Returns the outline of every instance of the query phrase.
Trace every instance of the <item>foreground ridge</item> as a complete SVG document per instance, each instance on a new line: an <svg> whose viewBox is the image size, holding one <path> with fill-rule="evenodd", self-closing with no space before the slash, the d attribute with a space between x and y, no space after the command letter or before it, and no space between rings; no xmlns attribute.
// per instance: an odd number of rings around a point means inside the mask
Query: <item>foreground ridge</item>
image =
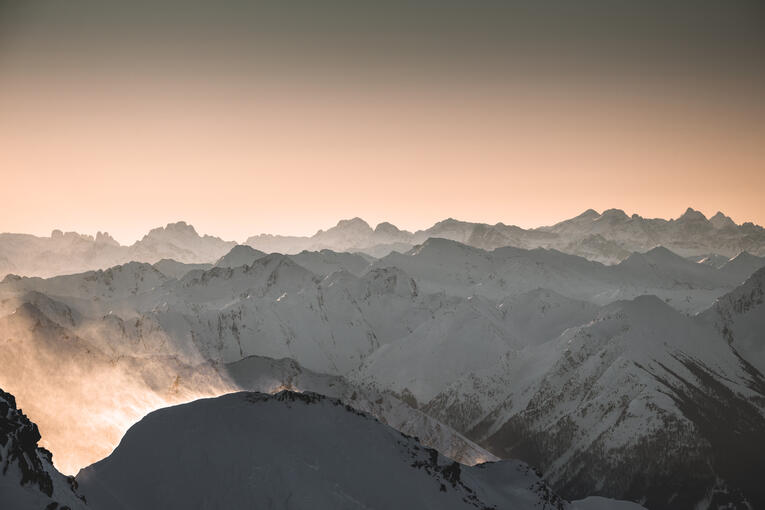
<svg viewBox="0 0 765 510"><path fill-rule="evenodd" d="M456 508L544 508L562 510L588 506L573 506L560 498L528 465L517 461L504 461L467 467L420 445L417 439L402 434L337 400L317 394L284 390L273 395L253 392L241 392L156 411L134 426L111 456L81 471L76 477L91 504L127 509L188 508L203 500L206 508L280 507L321 509L340 508Z"/></svg>

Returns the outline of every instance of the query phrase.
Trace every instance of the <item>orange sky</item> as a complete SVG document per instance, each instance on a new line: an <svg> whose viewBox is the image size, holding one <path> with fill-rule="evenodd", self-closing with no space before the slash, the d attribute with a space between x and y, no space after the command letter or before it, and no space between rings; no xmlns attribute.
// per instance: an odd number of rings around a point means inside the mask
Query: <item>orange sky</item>
<svg viewBox="0 0 765 510"><path fill-rule="evenodd" d="M738 222L765 223L765 123L761 89L735 74L717 73L699 77L606 68L592 72L579 61L567 68L519 65L511 69L495 70L491 61L454 67L449 60L430 69L421 59L366 66L322 60L262 59L251 65L211 58L193 65L181 59L153 57L144 51L128 56L105 52L85 63L24 46L22 38L0 55L0 230L48 235L53 228L90 233L105 229L123 243L133 242L153 227L183 218L202 232L240 241L262 232L306 235L335 224L338 219L359 216L373 224L384 220L414 231L447 217L528 227L552 223L591 209L619 208L650 217L678 217L689 205L709 215L721 210Z"/></svg>
<svg viewBox="0 0 765 510"><path fill-rule="evenodd" d="M389 85L347 88L330 83L281 87L269 81L245 87L198 84L179 90L175 81L136 86L111 76L112 83L91 91L83 81L29 86L29 82L0 81L0 132L3 209L0 230L46 234L54 227L88 233L106 229L122 242L131 242L154 226L183 218L200 230L239 240L260 232L310 234L345 217L360 216L372 223L386 220L410 229L423 228L444 217L532 226L547 224L592 208L618 207L647 216L676 217L689 205L711 215L720 209L738 220L765 224L764 126L745 112L708 108L664 97L639 97L625 93L608 99L585 89L566 97L524 85L496 86L451 85L434 92L424 84L411 88Z"/></svg>

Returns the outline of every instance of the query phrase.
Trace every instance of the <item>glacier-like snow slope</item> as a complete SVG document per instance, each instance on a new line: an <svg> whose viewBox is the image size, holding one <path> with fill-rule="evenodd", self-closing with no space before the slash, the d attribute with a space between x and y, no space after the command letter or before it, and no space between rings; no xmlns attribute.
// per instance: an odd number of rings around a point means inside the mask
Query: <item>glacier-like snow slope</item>
<svg viewBox="0 0 765 510"><path fill-rule="evenodd" d="M267 508L324 509L389 509L410 508L435 509L512 508L517 509L568 508L527 465L513 460L470 467L460 465L419 444L416 439L404 435L335 400L316 395L284 391L272 396L259 393L237 393L156 411L131 428L111 456L81 471L76 478L90 505L114 510Z"/></svg>

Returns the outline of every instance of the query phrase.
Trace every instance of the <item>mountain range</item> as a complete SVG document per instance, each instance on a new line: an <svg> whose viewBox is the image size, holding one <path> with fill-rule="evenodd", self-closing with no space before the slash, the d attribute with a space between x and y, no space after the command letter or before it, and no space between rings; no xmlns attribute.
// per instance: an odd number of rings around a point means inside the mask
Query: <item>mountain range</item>
<svg viewBox="0 0 765 510"><path fill-rule="evenodd" d="M341 220L336 226L307 237L264 234L249 237L244 244L266 253L298 254L303 251L357 252L379 258L394 252L405 252L431 238L443 238L486 250L509 246L528 249L538 248L553 249L607 264L619 263L633 252L644 252L658 246L663 246L684 257L725 261L743 252L765 257L765 229L750 222L738 224L720 212L708 219L701 213L689 208L679 218L671 220L644 218L636 214L629 216L620 209L610 209L600 213L590 209L575 217L550 226L528 229L498 223L493 225L446 219L416 233L403 230L385 221L373 228L360 218ZM140 240L129 246L122 246L106 233L99 232L94 236L54 230L49 238L22 234L0 233L0 278L6 274L52 276L108 267L133 261L156 263L164 259L193 264L213 264L238 243L207 235L199 235L192 226L182 221L153 229Z"/></svg>
<svg viewBox="0 0 765 510"><path fill-rule="evenodd" d="M559 497L530 466L518 461L489 462L470 467L458 463L337 400L312 393L298 393L284 390L272 395L253 392L239 392L152 412L129 430L118 447L110 456L80 471L76 477L64 477L51 465L52 454L37 444L41 437L36 426L17 406L13 395L0 390L0 497L4 506L18 510L42 508L53 510L112 510L270 508L319 509L417 508L436 509L518 509L597 510L604 508L639 510L644 508L633 503L592 497L570 503Z"/></svg>
<svg viewBox="0 0 765 510"><path fill-rule="evenodd" d="M420 244L379 257L355 251L307 250L285 255L236 244L206 262L163 258L152 264L134 261L107 268L46 278L7 275L0 285L0 386L14 394L40 428L43 445L53 451L55 465L69 475L103 458L76 478L90 503L124 493L126 508L169 507L171 491L137 490L145 469L135 461L149 451L161 456L165 441L151 442L161 429L196 420L209 437L217 437L233 427L228 421L203 418L231 412L260 424L240 400L258 405L342 409L351 417L365 412L363 436L386 425L417 439L417 448L439 451L426 473L441 484L447 457L461 463L460 473L472 473L464 486L446 486L460 500L472 493L483 506L502 508L506 490L485 484L481 462L517 458L539 469L545 488L565 499L543 500L546 505L601 504L603 497L630 500L651 509L690 508L758 508L765 505L765 494L759 482L765 456L765 258L744 251L734 257L680 254L662 245L630 253L609 265L553 248L506 246L485 249L453 239L426 236ZM156 459L179 485L194 475L199 457L239 459L238 452L214 453L203 439L188 437L202 448L189 453L189 470L170 457ZM292 464L274 460L274 480L282 480L290 465L299 466L300 480L317 463L295 450ZM584 214L570 226L558 224L544 236L607 223L603 215ZM349 242L348 232L366 231L358 221L322 235L336 243ZM244 390L250 392L157 412L130 428L152 410ZM270 498L303 497L302 488L275 484ZM227 486L233 502L266 501ZM354 488L340 485L337 490L361 505L369 503ZM370 463L362 446L349 446L355 453L348 463ZM717 216L703 222L720 231L734 228ZM688 212L689 218L665 222L673 228L702 220ZM305 422L325 419L295 413L280 418ZM401 468L397 453L384 462L394 473ZM623 235L625 247L639 244L635 233ZM287 437L311 436L312 431L295 429ZM335 465L328 476L352 476ZM398 476L354 469L382 479ZM310 454L322 459L339 447ZM191 413L197 418L172 418L172 413ZM225 480L210 479L210 487L223 487ZM337 506L336 493L323 503ZM499 467L502 479L515 480ZM274 423L264 436L277 434Z"/></svg>

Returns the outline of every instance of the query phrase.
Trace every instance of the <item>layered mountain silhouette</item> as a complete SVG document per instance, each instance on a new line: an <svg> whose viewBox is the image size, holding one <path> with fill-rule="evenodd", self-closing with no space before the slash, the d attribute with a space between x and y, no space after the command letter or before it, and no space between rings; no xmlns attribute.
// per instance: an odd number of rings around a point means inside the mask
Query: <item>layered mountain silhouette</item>
<svg viewBox="0 0 765 510"><path fill-rule="evenodd" d="M605 238L607 246L617 244L627 253L609 265L551 247L502 246L486 249L474 245L490 231L451 220L438 224L439 237L426 235L418 245L376 257L347 244L361 236L387 235L390 243L408 244L407 234L388 224L374 229L355 219L320 234L320 238L344 245L348 251L304 247L292 254L232 244L207 262L163 258L153 263L132 261L107 268L46 278L8 275L0 283L0 385L16 395L39 428L55 462L71 474L110 453L131 425L154 409L239 390L273 393L283 390L313 392L331 397L306 403L296 395L240 397L254 405L341 409L359 423L366 436L385 424L419 440L418 449L432 448L463 465L459 473L483 473L466 466L497 459L519 459L537 468L552 492L596 506L599 497L632 500L652 509L758 507L765 505L758 473L764 470L765 405L764 304L765 258L747 251L728 258L698 239L732 237L760 227L731 225L721 214L708 220L692 209L677 220L644 220L613 211L592 212L533 233L540 239L580 232ZM93 478L80 484L89 502L131 491L130 478L144 476L132 459L164 447L143 438L123 445L107 460L90 468ZM422 484L434 483L442 505L463 505L468 489L445 486L458 499L440 499L440 478L449 461L437 456ZM504 508L491 494L506 494L477 476L466 484L482 506ZM149 489L124 498L129 505L166 505L170 495ZM207 409L214 416L245 404L231 396L187 409ZM187 249L197 243L216 243L181 226L169 234ZM297 486L274 484L273 501L304 494ZM296 452L292 464L273 461L278 477L290 466L318 465ZM156 458L158 464L185 474L175 484L195 475L172 458ZM262 501L240 486L239 478L230 495L245 502ZM216 438L224 424L205 418L198 424ZM650 228L654 238L649 249L629 251ZM157 436L150 416L132 437ZM359 504L369 504L353 487L338 488ZM214 458L213 445L202 441L198 454ZM674 228L672 246L654 243ZM324 419L298 411L294 419L305 422ZM696 238L697 256L679 248ZM290 429L289 435L310 436L309 430ZM175 428L179 419L169 417L166 426ZM321 501L338 505L333 493Z"/></svg>
<svg viewBox="0 0 765 510"><path fill-rule="evenodd" d="M608 264L617 263L636 251L643 252L661 245L684 257L717 258L718 265L745 251L756 256L765 256L765 229L752 223L737 224L720 212L708 219L701 213L690 208L677 219L650 219L616 209L605 210L602 214L590 209L578 216L550 226L530 229L499 223L493 225L446 219L427 229L411 232L399 229L391 223L383 222L373 228L360 218L341 220L336 226L307 237L265 234L249 237L244 244L266 253L298 254L303 251L359 252L379 259L393 251L405 252L431 238L443 238L487 250L508 246L530 249L537 248L553 249ZM56 230L48 238L22 234L0 234L0 277L6 274L48 276L105 268L132 261L155 263L168 259L187 264L213 264L237 244L213 236L199 235L192 226L181 221L153 229L133 245L123 247L106 233L99 232L95 237Z"/></svg>

